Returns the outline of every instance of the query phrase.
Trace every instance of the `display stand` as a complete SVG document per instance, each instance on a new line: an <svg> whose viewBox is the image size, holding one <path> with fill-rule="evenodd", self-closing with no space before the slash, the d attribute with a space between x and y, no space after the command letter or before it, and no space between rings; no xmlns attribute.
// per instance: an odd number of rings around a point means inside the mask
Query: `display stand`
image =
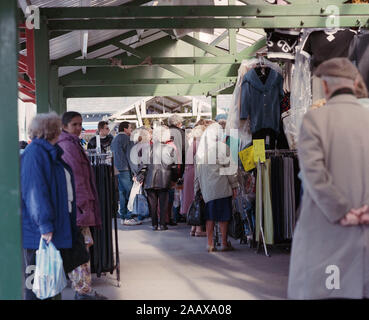
<svg viewBox="0 0 369 320"><path fill-rule="evenodd" d="M93 228L92 233L97 245L89 250L92 252L91 263L92 273L96 273L98 277L102 275L106 275L106 271L112 273L116 270L117 280L117 287L120 287L120 266L118 238L117 208L114 207L114 203L110 203L109 206L112 210L102 210L102 225L101 229ZM105 177L107 181L112 182L107 186L107 190L101 190L98 185L100 177L96 176L96 180L100 203L109 199L115 199L115 192L114 165L112 156L108 153L104 154L97 152L94 150L88 150L88 156L92 165L95 169L99 166L108 166L109 168L108 173L109 177ZM112 242L113 242L112 227L114 221L114 249Z"/></svg>

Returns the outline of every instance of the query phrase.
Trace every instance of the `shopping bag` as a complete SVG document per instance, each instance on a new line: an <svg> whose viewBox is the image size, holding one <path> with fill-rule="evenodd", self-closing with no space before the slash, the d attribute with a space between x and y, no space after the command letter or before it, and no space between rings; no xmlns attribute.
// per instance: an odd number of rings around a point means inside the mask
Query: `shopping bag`
<svg viewBox="0 0 369 320"><path fill-rule="evenodd" d="M187 216L187 224L193 226L200 226L204 224L205 222L205 204L202 197L201 192L199 192L195 195L195 199L191 205L188 211Z"/></svg>
<svg viewBox="0 0 369 320"><path fill-rule="evenodd" d="M127 206L128 211L131 212L133 211L134 199L135 201L136 196L140 191L141 187L142 183L141 185L137 180L135 180L132 186L130 194L129 199Z"/></svg>
<svg viewBox="0 0 369 320"><path fill-rule="evenodd" d="M135 200L134 200L132 213L133 215L137 215L143 217L149 217L150 213L149 214L149 209L148 202L146 197L143 193L142 188L140 188L140 190L138 194L136 194Z"/></svg>
<svg viewBox="0 0 369 320"><path fill-rule="evenodd" d="M55 247L51 241L48 245L45 240L41 238L39 248L36 252L36 267L34 277L34 281L32 291L35 293L36 297L42 300L53 297L59 294L66 287L67 283L66 277L64 272L63 263L60 253Z"/></svg>
<svg viewBox="0 0 369 320"><path fill-rule="evenodd" d="M237 205L238 204L234 203L232 212L231 219L229 222L228 227L228 235L233 238L235 239L239 239L242 236L243 232L243 225L240 212L237 209Z"/></svg>

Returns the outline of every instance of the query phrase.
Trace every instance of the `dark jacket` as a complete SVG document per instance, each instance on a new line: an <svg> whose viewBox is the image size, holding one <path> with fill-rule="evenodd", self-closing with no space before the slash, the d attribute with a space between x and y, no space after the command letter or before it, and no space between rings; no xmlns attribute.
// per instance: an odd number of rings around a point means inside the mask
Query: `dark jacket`
<svg viewBox="0 0 369 320"><path fill-rule="evenodd" d="M167 144L157 143L151 145L150 152L150 164L143 164L140 171L144 173L145 178L144 183L144 189L171 189L172 175L173 169L176 169L175 163L176 155L175 148Z"/></svg>
<svg viewBox="0 0 369 320"><path fill-rule="evenodd" d="M34 139L32 143L27 147L21 157L21 185L22 219L23 248L28 249L38 249L41 235L46 233L53 232L52 242L58 249L63 248L71 248L72 244L72 235L75 224L76 207L74 202L73 207L72 215L69 214L68 203L67 185L64 168L68 170L72 178L72 185L74 185L73 174L72 170L61 158L63 151L58 145L54 146L44 139Z"/></svg>
<svg viewBox="0 0 369 320"><path fill-rule="evenodd" d="M178 152L179 152L181 156L178 159L176 163L178 166L179 172L178 174L179 178L183 177L185 166L185 152L186 154L185 145L185 131L182 129L175 126L170 126L169 128L171 136L171 139L174 143Z"/></svg>
<svg viewBox="0 0 369 320"><path fill-rule="evenodd" d="M58 145L64 150L63 159L72 169L74 174L76 191L77 215L77 225L81 227L100 226L101 224L101 218L98 194L96 187L96 179L89 160L80 144L80 139L76 136L63 131L59 137Z"/></svg>
<svg viewBox="0 0 369 320"><path fill-rule="evenodd" d="M111 150L113 151L114 161L115 167L120 171L125 171L130 170L129 161L129 156L130 148L132 147L133 143L134 142L130 141L130 137L127 135L123 133L119 133L113 140L111 146Z"/></svg>
<svg viewBox="0 0 369 320"><path fill-rule="evenodd" d="M254 68L244 76L241 89L241 98L240 119L246 119L250 116L251 128L251 132L254 133L261 129L266 129L270 128L279 133L280 115L280 103L284 96L283 85L283 77L277 72L272 69L271 68L265 84L261 81Z"/></svg>
<svg viewBox="0 0 369 320"><path fill-rule="evenodd" d="M104 138L101 138L100 141L101 147L101 151L102 153L106 153L108 151L108 147L110 147L114 137L110 134ZM96 149L97 147L96 136L93 136L88 143L87 149Z"/></svg>

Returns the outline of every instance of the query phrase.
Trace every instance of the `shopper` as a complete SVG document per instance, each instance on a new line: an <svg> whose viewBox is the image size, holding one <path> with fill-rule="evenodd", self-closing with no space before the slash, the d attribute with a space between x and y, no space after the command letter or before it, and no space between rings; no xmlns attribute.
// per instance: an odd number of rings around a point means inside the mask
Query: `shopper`
<svg viewBox="0 0 369 320"><path fill-rule="evenodd" d="M354 94L358 71L354 65L346 58L335 58L322 63L316 71L316 75L322 78L327 104L322 108L308 111L303 119L299 136L298 153L304 184L304 192L300 217L296 226L292 248L288 288L288 297L294 299L369 298L369 253L367 249L368 243L369 227L364 224L367 220L368 199L367 192L369 188L369 147L366 136L369 125L369 111L361 106Z"/></svg>
<svg viewBox="0 0 369 320"><path fill-rule="evenodd" d="M119 124L119 132L117 136L112 140L111 148L113 152L114 158L114 163L116 168L119 172L118 177L119 201L120 204L119 215L121 219L121 224L130 226L143 224L143 223L132 218L132 213L128 211L127 206L129 199L130 192L133 184L131 171L129 163L129 153L133 143L130 139L130 136L132 132L132 128L130 122L123 122Z"/></svg>
<svg viewBox="0 0 369 320"><path fill-rule="evenodd" d="M158 126L153 131L153 143L150 148L150 164L145 164L141 167L139 176L141 181L144 181L144 188L147 192L149 208L152 220L152 226L154 231L158 230L158 225L160 222L160 230L166 230L168 229L166 221L166 211L168 207L169 194L169 190L174 182L173 175L173 169L175 168L176 156L175 148L167 143L170 139L170 132L167 126ZM160 208L160 221L158 221L158 204Z"/></svg>
<svg viewBox="0 0 369 320"><path fill-rule="evenodd" d="M138 183L138 175L141 168L143 164L148 164L150 161L150 151L151 135L149 131L146 127L141 127L134 130L131 135L131 140L134 144L129 150L129 163L133 178L132 177L133 182ZM137 220L139 221L144 222L146 219L138 215ZM133 206L134 199L133 201L135 194L132 199L130 199ZM130 193L130 197L132 197L132 193Z"/></svg>
<svg viewBox="0 0 369 320"><path fill-rule="evenodd" d="M106 121L100 121L98 124L98 133L100 137L101 153L105 153L110 150L110 148L113 138L114 138L110 133L109 123ZM95 136L93 137L92 137L88 143L87 149L96 149L97 147L97 137Z"/></svg>
<svg viewBox="0 0 369 320"><path fill-rule="evenodd" d="M185 137L185 132L182 128L183 124L183 118L176 114L174 114L168 118L168 123L172 142L175 146L177 153L177 160L176 158L177 169L175 172L176 176L174 178L176 182L180 186L183 182L183 177L185 166L185 154L186 150L185 145L186 138ZM175 199L176 187L175 185L169 192L169 204L167 213L170 225L175 225L179 222L184 221L177 215L179 207L173 208L173 204ZM175 215L172 218L172 212Z"/></svg>
<svg viewBox="0 0 369 320"><path fill-rule="evenodd" d="M186 153L186 159L184 177L183 176L184 184L183 193L181 207L181 214L186 216L195 198L194 190L195 170L195 159L196 151L202 135L206 128L204 125L198 125L193 128L190 134L188 143L189 147ZM190 233L191 236L206 236L206 232L202 231L202 226L192 226Z"/></svg>
<svg viewBox="0 0 369 320"><path fill-rule="evenodd" d="M205 203L206 229L208 240L208 252L217 251L214 246L213 235L215 222L219 222L222 239L221 251L229 251L234 249L229 241L227 241L227 235L228 223L231 218L232 210L232 196L235 197L237 193L238 182L236 173L231 174L224 169L232 165L234 165L230 157L227 158L225 151L229 149L225 143L222 134L222 127L217 123L212 123L205 131L201 138L196 154L195 187L195 194L200 189Z"/></svg>
<svg viewBox="0 0 369 320"><path fill-rule="evenodd" d="M63 130L58 139L58 145L63 149L64 153L62 157L65 162L72 168L75 180L77 212L77 226L80 228L85 240L86 247L88 248L93 245L93 239L90 231L90 227L101 226L101 218L100 214L99 203L94 174L88 158L80 143L79 137L82 129L82 116L77 112L70 111L63 114L62 119ZM92 289L90 261L70 272L69 277L72 282L72 287L75 292L75 299L80 300L94 300L107 299Z"/></svg>
<svg viewBox="0 0 369 320"><path fill-rule="evenodd" d="M73 193L67 181L73 181L73 174L71 169L61 158L63 151L56 143L61 132L61 118L55 113L36 115L30 124L29 133L32 142L24 151L21 157L22 232L24 253L25 275L26 279L24 293L24 300L38 300L29 285L28 277L30 277L31 269L35 264L36 251L39 247L41 236L48 244L51 240L57 249L72 248L73 219L75 215L70 204L73 199Z"/></svg>

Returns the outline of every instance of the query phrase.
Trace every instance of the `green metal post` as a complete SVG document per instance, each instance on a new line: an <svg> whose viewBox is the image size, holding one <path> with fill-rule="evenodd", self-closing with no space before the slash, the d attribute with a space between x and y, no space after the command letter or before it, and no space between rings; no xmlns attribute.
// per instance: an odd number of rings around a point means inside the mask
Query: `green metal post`
<svg viewBox="0 0 369 320"><path fill-rule="evenodd" d="M59 92L59 109L60 115L67 111L67 102L65 97L64 96L64 87L59 85L58 94Z"/></svg>
<svg viewBox="0 0 369 320"><path fill-rule="evenodd" d="M49 65L49 34L47 25L45 17L41 17L40 24L40 29L34 29L35 59L35 66L36 88L36 95L37 113L45 113L49 112L49 72L50 74Z"/></svg>
<svg viewBox="0 0 369 320"><path fill-rule="evenodd" d="M56 66L51 66L50 71L50 93L49 91L50 97L50 108L51 110L56 112L56 113L60 114L59 94L59 90L58 67Z"/></svg>
<svg viewBox="0 0 369 320"><path fill-rule="evenodd" d="M0 256L0 300L18 300L22 299L23 278L21 234L20 178L19 173L18 118L17 106L18 88L17 80L18 72L18 22L17 17L18 13L17 2L13 0L2 0L0 3L0 68L1 72L0 83L0 108L2 113L0 129L0 148L4 151L0 153L0 241L1 245Z"/></svg>
<svg viewBox="0 0 369 320"><path fill-rule="evenodd" d="M215 120L217 113L217 96L211 96L211 107L212 115L212 119Z"/></svg>

